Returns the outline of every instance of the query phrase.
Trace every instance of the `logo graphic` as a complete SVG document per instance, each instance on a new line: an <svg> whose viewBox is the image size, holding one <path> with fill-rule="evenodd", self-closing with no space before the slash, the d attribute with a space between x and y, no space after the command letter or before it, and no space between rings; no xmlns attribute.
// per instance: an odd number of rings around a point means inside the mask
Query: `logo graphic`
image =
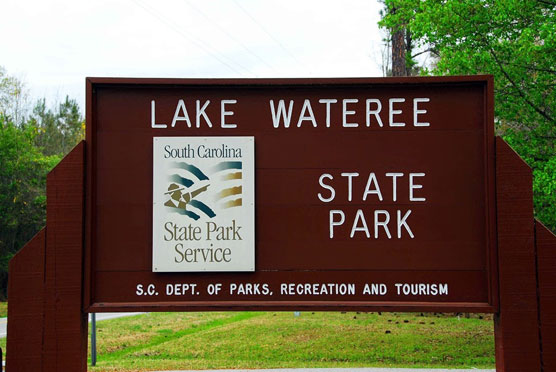
<svg viewBox="0 0 556 372"><path fill-rule="evenodd" d="M153 137L153 211L152 268L153 272L246 271L254 271L255 262L254 189L255 185L254 154L254 137Z"/></svg>
<svg viewBox="0 0 556 372"><path fill-rule="evenodd" d="M180 170L185 171L189 173L188 177L184 177L176 173L172 174L168 177L169 186L164 194L169 198L164 204L164 206L175 209L172 211L186 216L196 221L203 215L209 218L214 218L216 214L213 209L204 202L195 198L201 194L207 192L210 194L210 178L196 166L183 162L172 162L171 167L171 171ZM212 195L212 199L219 207L219 209L224 209L242 206L242 185L222 189ZM211 176L218 177L224 185L227 181L242 180L242 162L238 161L225 161L219 163L211 169Z"/></svg>

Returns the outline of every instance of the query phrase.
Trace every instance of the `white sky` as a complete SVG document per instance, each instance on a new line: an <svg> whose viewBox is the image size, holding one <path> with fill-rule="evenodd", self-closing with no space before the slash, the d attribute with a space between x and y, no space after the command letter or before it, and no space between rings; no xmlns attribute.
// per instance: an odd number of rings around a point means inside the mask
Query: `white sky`
<svg viewBox="0 0 556 372"><path fill-rule="evenodd" d="M32 100L46 96L50 104L63 99L67 95L78 100L84 109L85 76L210 78L223 77L358 77L381 76L382 33L377 26L381 7L376 0L279 0L157 0L0 0L0 65L6 68L8 73L24 80L31 90Z"/></svg>

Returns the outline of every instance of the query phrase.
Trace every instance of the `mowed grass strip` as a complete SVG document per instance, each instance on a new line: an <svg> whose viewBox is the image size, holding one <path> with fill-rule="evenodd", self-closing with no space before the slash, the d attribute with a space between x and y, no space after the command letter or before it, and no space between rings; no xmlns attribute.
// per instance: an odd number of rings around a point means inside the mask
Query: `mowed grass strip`
<svg viewBox="0 0 556 372"><path fill-rule="evenodd" d="M246 320L258 315L257 313L252 313L245 312L241 313L232 313L228 315L220 313L213 317L208 314L196 313L186 313L182 316L172 317L173 313L167 314L149 314L149 322L146 324L136 324L131 327L133 331L139 332L141 341L134 337L134 332L129 332L125 333L125 328L118 332L117 343L111 342L107 350L111 350L106 355L106 360L117 360L130 356L140 355L143 350L161 346L164 348L166 343L175 343L175 341L192 334L206 331L216 327L222 327L230 323ZM146 316L137 316L133 323L139 322ZM160 321L170 318L168 323ZM103 328L98 327L98 331L102 332Z"/></svg>
<svg viewBox="0 0 556 372"><path fill-rule="evenodd" d="M380 313L302 312L298 318L291 312L237 312L233 313L156 313L98 322L97 346L97 367L88 367L93 371L126 371L188 369L223 369L341 367L480 368L494 368L494 342L492 317L477 316L469 318L428 314L408 313L400 314Z"/></svg>

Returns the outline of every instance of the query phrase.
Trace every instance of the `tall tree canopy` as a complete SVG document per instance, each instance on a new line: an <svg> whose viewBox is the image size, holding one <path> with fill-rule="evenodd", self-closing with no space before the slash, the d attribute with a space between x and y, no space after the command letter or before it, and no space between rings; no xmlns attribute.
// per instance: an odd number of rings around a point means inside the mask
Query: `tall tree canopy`
<svg viewBox="0 0 556 372"><path fill-rule="evenodd" d="M45 99L38 100L34 107L29 119L25 124L37 128L37 135L35 138L36 145L40 148L45 155L66 154L84 137L85 131L85 124L80 112L78 102L66 96L65 101L59 104L55 110L53 110L47 107Z"/></svg>
<svg viewBox="0 0 556 372"><path fill-rule="evenodd" d="M492 74L495 79L495 113L497 133L503 136L533 168L534 176L535 209L538 217L552 229L556 231L556 91L556 0L384 0L387 9L395 9L395 12L386 12L380 24L391 30L407 28L418 46L427 50L437 58L434 66L422 70L424 74L447 75Z"/></svg>

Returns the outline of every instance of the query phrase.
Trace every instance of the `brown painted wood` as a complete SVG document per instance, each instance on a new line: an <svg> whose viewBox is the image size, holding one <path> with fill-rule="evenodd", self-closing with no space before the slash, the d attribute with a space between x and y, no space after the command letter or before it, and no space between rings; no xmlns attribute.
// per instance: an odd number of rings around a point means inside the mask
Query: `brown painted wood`
<svg viewBox="0 0 556 372"><path fill-rule="evenodd" d="M470 313L492 313L492 308L486 305L481 307L467 303L461 303L451 304L448 306L440 302L435 303L427 302L399 302L393 307L390 302L378 302L376 301L372 303L373 311L388 312L421 312L422 309L428 306L433 306L441 312L451 313L455 307L459 312ZM237 311L238 307L243 311L260 311L263 304L246 301L240 301L231 305L227 302L221 302L209 301L211 302L193 303L184 309L183 304L168 302L160 302L149 308L149 312L170 312L199 311ZM270 311L346 311L346 306L345 302L322 301L313 301L290 303L285 305L284 302L274 301L269 301L264 303L264 309ZM91 308L91 312L99 313L106 312L134 312L144 308L136 303L110 303L108 304L96 304ZM369 302L351 302L349 305L349 311L364 311L369 312Z"/></svg>
<svg viewBox="0 0 556 372"><path fill-rule="evenodd" d="M39 233L20 250L12 259L9 264L9 280L8 291L9 299L8 306L7 343L10 351L6 356L6 370L11 371L42 371L42 353L44 320L43 316L44 294L44 260L46 237L46 229L42 229Z"/></svg>
<svg viewBox="0 0 556 372"><path fill-rule="evenodd" d="M43 371L86 371L87 349L87 314L82 311L82 267L83 233L84 169L84 142L80 142L47 176L47 221L44 302Z"/></svg>
<svg viewBox="0 0 556 372"><path fill-rule="evenodd" d="M400 84L409 84L418 85L424 83L453 83L454 81L463 82L475 82L481 79L492 79L491 75L469 75L465 76L429 76L416 78L412 77L365 78L271 78L254 78L240 79L218 78L213 79L199 78L131 78L109 77L90 77L86 79L97 86L105 84L108 85L120 84L131 85L157 85L164 86L173 85L194 84L212 86L255 86L266 85L270 86L279 85L287 85L326 86L343 84L347 86L355 84L389 84L393 85Z"/></svg>
<svg viewBox="0 0 556 372"><path fill-rule="evenodd" d="M149 311L157 310L157 302L170 302L184 310L208 301L201 293L196 299L137 296L134 288L139 284L156 284L160 290L166 283L195 280L221 282L225 285L237 281L271 282L276 293L284 277L298 278L318 283L333 277L339 282L379 280L383 277L408 281L439 282L447 270L455 272L450 281L451 295L444 298L412 298L421 310L431 310L442 301L454 311L465 301L467 308L495 311L497 307L496 260L496 230L494 200L494 148L492 100L492 76L466 77L371 79L259 79L255 80L135 79L87 78L87 196L84 307L88 310L134 303ZM158 136L235 136L254 135L256 158L256 273L202 275L179 273L152 273L152 138ZM348 229L358 208L370 213L377 208L393 212L400 209L412 208L411 224L417 238L404 237L398 240L368 239L360 233L351 240ZM156 99L156 118L166 123L172 120L178 99L191 103L196 99L212 101L205 112L212 118L219 118L219 99L237 99L233 119L239 126L234 129L220 128L219 124L189 128L183 123L161 130L150 126L152 99ZM412 98L431 97L426 119L434 124L426 128L377 126L365 127L365 98L377 98L386 101L390 97L405 97L398 119L411 124ZM399 194L397 202L392 200L392 185L383 184L384 201L361 198L369 173L375 171L380 183L386 179L385 172L425 172L426 203L409 202L407 192ZM290 128L274 128L270 116L269 99L296 100ZM332 173L339 197L328 205L318 200L318 177L324 173ZM331 240L327 231L330 209L343 209L349 222L337 230L337 237ZM361 124L358 128L342 127L342 98L358 98L351 108L358 112L349 118ZM299 128L296 123L304 98L311 99L318 128L306 122ZM385 299L364 298L343 298L343 306L384 306ZM283 309L295 302L299 305L318 298L260 298L253 299L262 310L266 301L282 300ZM361 176L354 181L354 201L346 201L347 185L341 172L358 172ZM338 102L331 111L331 127L325 127L325 109L316 102L323 98L336 98ZM390 309L406 309L409 299L389 296ZM240 310L245 299L234 296L219 296L212 301L237 302ZM384 124L388 121L385 102L381 115ZM407 178L400 180L399 189L407 189ZM122 286L109 285L116 277ZM327 299L340 307L337 297Z"/></svg>
<svg viewBox="0 0 556 372"><path fill-rule="evenodd" d="M526 372L540 371L540 353L537 294L536 266L532 190L532 171L527 165L501 138L496 138L496 170L499 278L500 312L495 315L496 367L498 372Z"/></svg>
<svg viewBox="0 0 556 372"><path fill-rule="evenodd" d="M83 279L84 281L82 293L83 310L90 307L91 293L94 289L94 282L91 277L91 270L89 269L92 265L91 256L91 232L94 227L94 222L92 221L90 212L93 208L93 198L85 191L84 206L85 210L84 217L84 241L83 264L84 272ZM87 145L85 149L85 157L86 161L85 165L85 180L84 189L91 190L93 183L93 168L96 162L91 157L91 145L93 141L92 131L87 130L85 141ZM96 96L93 92L92 84L90 79L86 79L86 107L85 118L87 127L94 125L94 118L92 114L92 108L96 103Z"/></svg>
<svg viewBox="0 0 556 372"><path fill-rule="evenodd" d="M9 302L7 346L11 352L7 354L7 371L21 371L86 371L87 349L87 315L82 310L82 263L83 241L84 163L84 142L80 142L47 176L47 227L42 230L10 261L9 272Z"/></svg>
<svg viewBox="0 0 556 372"><path fill-rule="evenodd" d="M540 222L536 221L535 226L538 272L539 306L539 313L541 336L542 365L545 371L556 371L556 236Z"/></svg>

